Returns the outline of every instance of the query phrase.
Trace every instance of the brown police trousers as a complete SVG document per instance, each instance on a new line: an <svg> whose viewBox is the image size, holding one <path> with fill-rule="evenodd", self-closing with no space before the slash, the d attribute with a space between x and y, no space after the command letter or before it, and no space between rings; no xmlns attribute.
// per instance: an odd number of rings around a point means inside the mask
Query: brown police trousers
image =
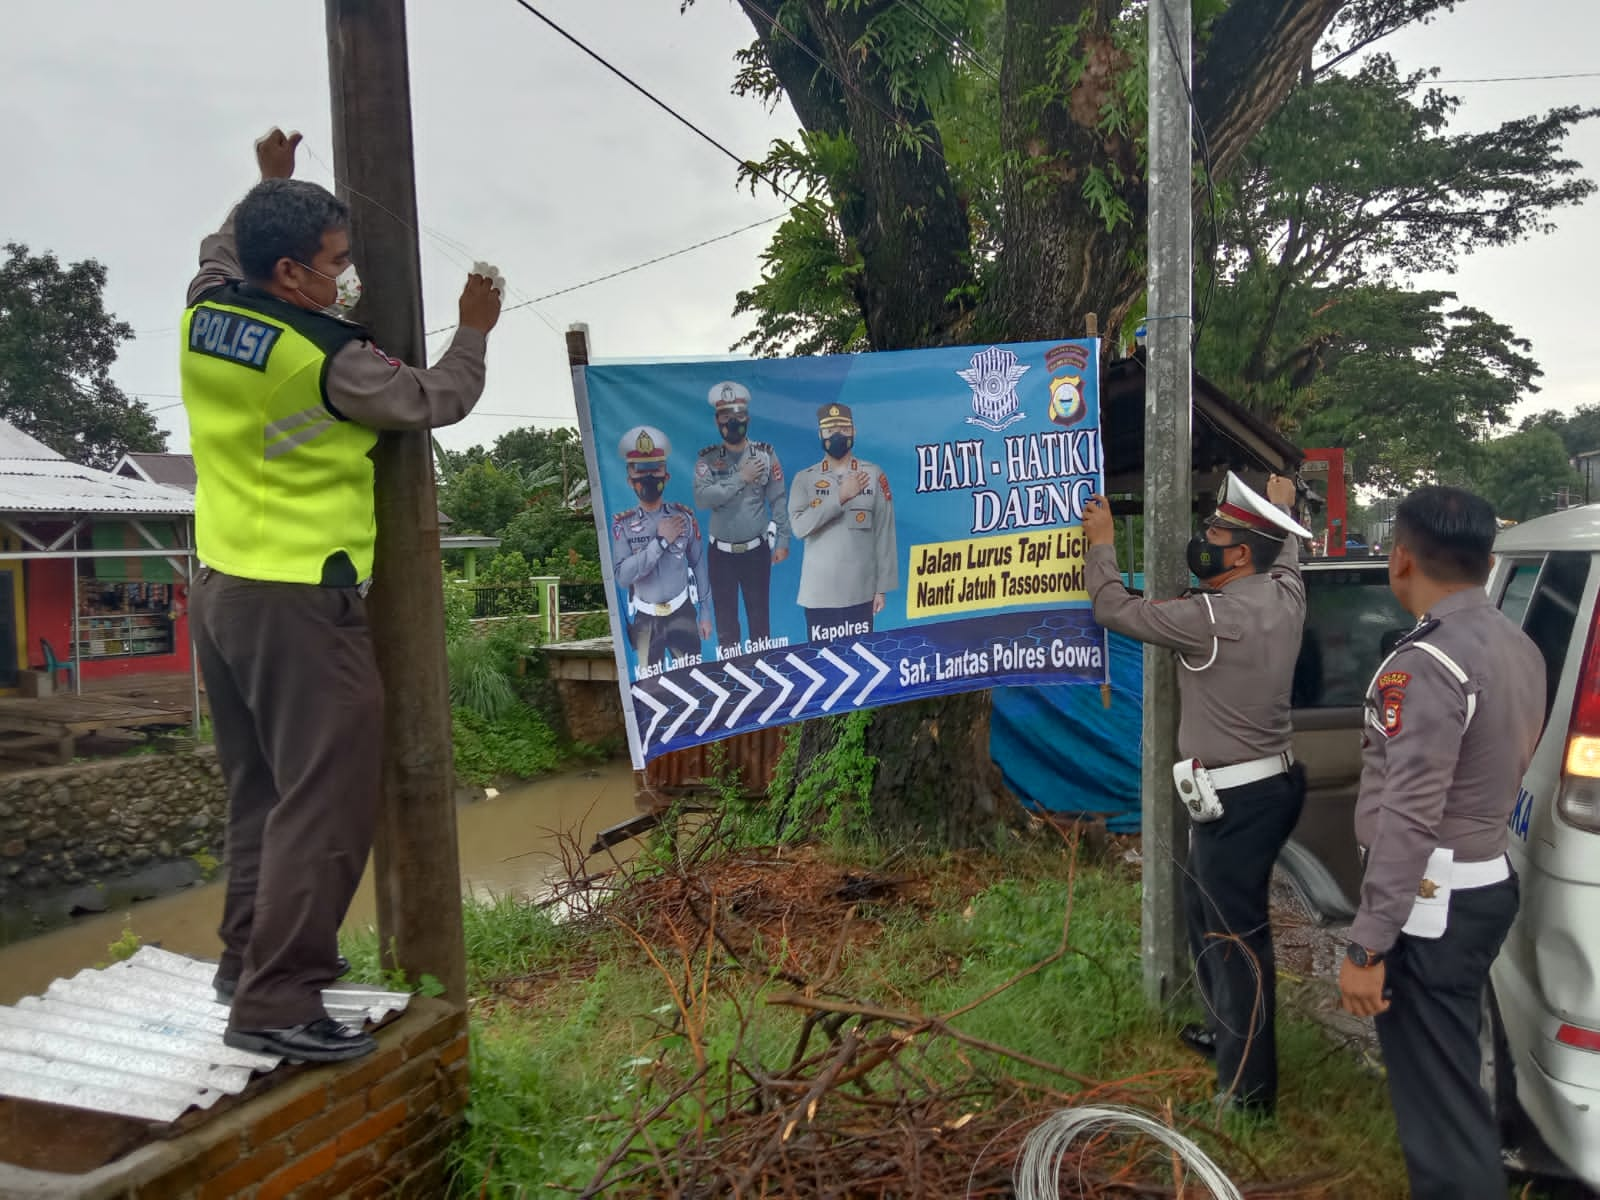
<svg viewBox="0 0 1600 1200"><path fill-rule="evenodd" d="M217 978L237 981L229 1025L247 1031L301 1024L326 1016L320 991L336 978L337 934L369 857L381 790L383 695L361 593L356 589L247 580L205 569L195 583L191 603L192 626L229 800L226 842L227 888L220 934L224 947Z"/></svg>

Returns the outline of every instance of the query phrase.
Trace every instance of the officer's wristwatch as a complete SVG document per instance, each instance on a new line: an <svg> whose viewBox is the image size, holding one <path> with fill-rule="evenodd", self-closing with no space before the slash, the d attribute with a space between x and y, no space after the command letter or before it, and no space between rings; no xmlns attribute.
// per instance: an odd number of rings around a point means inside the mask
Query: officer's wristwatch
<svg viewBox="0 0 1600 1200"><path fill-rule="evenodd" d="M1385 956L1383 952L1377 951L1371 951L1358 943L1350 942L1347 947L1346 956L1352 964L1360 968L1366 968L1374 966L1384 961Z"/></svg>

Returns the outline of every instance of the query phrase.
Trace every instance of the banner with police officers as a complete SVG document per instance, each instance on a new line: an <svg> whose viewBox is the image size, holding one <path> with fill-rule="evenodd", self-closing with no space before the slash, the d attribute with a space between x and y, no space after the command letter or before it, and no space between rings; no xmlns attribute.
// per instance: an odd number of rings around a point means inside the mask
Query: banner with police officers
<svg viewBox="0 0 1600 1200"><path fill-rule="evenodd" d="M1084 577L1083 507L1103 486L1096 340L1063 341L775 360L590 364L573 375L607 573L624 709L635 766L667 752L773 724L1002 684L1106 682L1106 634L1094 621Z"/></svg>

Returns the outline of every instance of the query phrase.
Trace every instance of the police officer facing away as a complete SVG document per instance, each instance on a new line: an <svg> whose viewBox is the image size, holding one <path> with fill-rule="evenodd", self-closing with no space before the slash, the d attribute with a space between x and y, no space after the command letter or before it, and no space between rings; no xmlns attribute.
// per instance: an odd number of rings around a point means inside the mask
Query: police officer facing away
<svg viewBox="0 0 1600 1200"><path fill-rule="evenodd" d="M661 498L670 476L666 467L671 445L661 430L641 425L629 430L619 441L619 453L626 462L629 481L641 503L637 508L615 515L612 522L612 558L616 583L627 589L631 639L639 666L664 667L668 652L681 656L700 655L702 640L711 633L711 623L701 615L708 591L701 531L691 508Z"/></svg>
<svg viewBox="0 0 1600 1200"><path fill-rule="evenodd" d="M1178 651L1181 712L1178 747L1185 760L1174 769L1191 791L1219 802L1193 806L1184 909L1189 941L1208 1027L1186 1027L1182 1037L1193 1048L1216 1057L1219 1106L1269 1116L1276 1103L1275 964L1269 923L1268 890L1274 862L1298 820L1305 797L1305 774L1291 754L1290 690L1305 617L1305 587L1300 575L1297 538L1311 535L1286 512L1295 495L1291 479L1271 477L1266 501L1230 473L1211 521L1188 545L1188 565L1204 586L1167 602L1130 595L1118 576L1111 509L1101 496L1086 505L1082 526L1090 547L1086 557L1086 581L1096 621L1110 630Z"/></svg>
<svg viewBox="0 0 1600 1200"><path fill-rule="evenodd" d="M850 408L835 402L819 408L819 435L825 458L797 473L789 496L793 533L806 542L797 601L805 609L809 641L824 641L868 633L886 604L886 593L898 588L898 565L892 498L887 477L877 466L851 455L856 433Z"/></svg>
<svg viewBox="0 0 1600 1200"><path fill-rule="evenodd" d="M739 595L742 591L750 638L757 641L770 637L770 568L785 561L789 555L790 523L785 504L784 474L777 455L768 443L748 441L750 393L743 385L726 380L710 389L709 398L723 441L700 450L695 466L694 495L696 508L709 508L709 574L719 649L725 658L738 653L740 645Z"/></svg>
<svg viewBox="0 0 1600 1200"><path fill-rule="evenodd" d="M181 380L197 474L196 531L202 570L191 597L195 641L229 798L226 854L229 871L220 935L224 947L215 980L218 1000L231 1003L227 1045L308 1061L337 1061L373 1051L374 1039L327 1017L321 991L340 974L336 935L369 856L380 795L384 694L365 617L364 599L372 576L376 527L372 451L380 430L436 428L464 419L483 391L486 337L500 316L500 297L485 276L470 276L460 302L460 330L433 369L414 369L382 353L364 329L341 318L360 294L345 204L317 185L291 179L299 137L275 129L255 146L262 177L216 233L205 239L182 324Z"/></svg>
<svg viewBox="0 0 1600 1200"><path fill-rule="evenodd" d="M1419 623L1381 665L1367 693L1363 769L1356 813L1356 833L1366 855L1361 900L1339 981L1345 1009L1359 1016L1375 1015L1413 1198L1420 1200L1504 1200L1506 1190L1495 1118L1480 1079L1480 1020L1489 971L1519 907L1518 883L1506 859L1508 820L1543 727L1546 698L1545 664L1535 644L1493 604L1485 592L1497 523L1487 501L1457 488L1427 487L1412 494L1397 507L1389 563L1390 589Z"/></svg>

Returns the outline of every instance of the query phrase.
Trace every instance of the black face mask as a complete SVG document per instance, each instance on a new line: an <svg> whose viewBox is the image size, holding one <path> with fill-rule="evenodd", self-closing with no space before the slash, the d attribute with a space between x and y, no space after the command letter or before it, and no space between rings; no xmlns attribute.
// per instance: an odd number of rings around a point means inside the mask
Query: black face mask
<svg viewBox="0 0 1600 1200"><path fill-rule="evenodd" d="M1186 548L1186 559L1188 567L1195 576L1202 581L1210 580L1224 573L1229 569L1224 562L1225 552L1233 547L1229 545L1219 545L1209 541L1202 535L1196 534L1189 542Z"/></svg>
<svg viewBox="0 0 1600 1200"><path fill-rule="evenodd" d="M748 429L748 420L731 420L719 425L719 429L727 444L736 445L743 441Z"/></svg>
<svg viewBox="0 0 1600 1200"><path fill-rule="evenodd" d="M635 478L634 482L637 492L646 503L652 503L659 499L664 489L665 480L659 477L651 476L641 476Z"/></svg>
<svg viewBox="0 0 1600 1200"><path fill-rule="evenodd" d="M830 458L841 459L848 454L853 446L853 437L836 432L821 439L821 445L824 451Z"/></svg>

